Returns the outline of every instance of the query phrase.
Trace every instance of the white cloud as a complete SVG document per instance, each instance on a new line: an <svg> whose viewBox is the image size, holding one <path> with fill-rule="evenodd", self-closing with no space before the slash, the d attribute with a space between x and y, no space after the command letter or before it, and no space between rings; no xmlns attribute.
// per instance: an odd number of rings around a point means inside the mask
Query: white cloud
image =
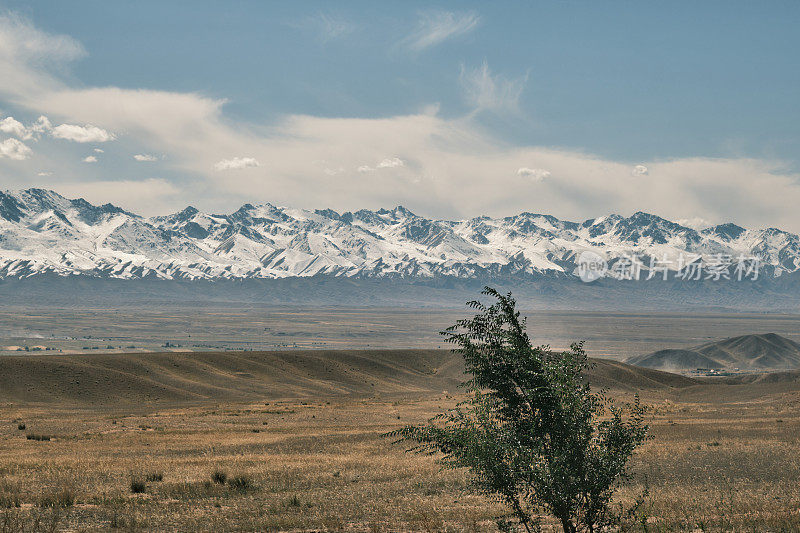
<svg viewBox="0 0 800 533"><path fill-rule="evenodd" d="M405 166L405 162L395 156L394 158L390 158L384 159L377 164L376 168L380 169L385 168L396 168Z"/></svg>
<svg viewBox="0 0 800 533"><path fill-rule="evenodd" d="M52 125L50 121L47 117L42 115L36 121L31 128L31 131L35 132L40 134L50 132L52 129Z"/></svg>
<svg viewBox="0 0 800 533"><path fill-rule="evenodd" d="M492 74L486 61L484 61L481 66L474 69L467 69L462 64L460 79L467 102L477 110L508 111L516 111L519 106L519 100L527 80L527 76L519 79L507 79L499 75Z"/></svg>
<svg viewBox="0 0 800 533"><path fill-rule="evenodd" d="M10 116L0 121L0 131L14 136L20 139L25 140L31 138L31 134L23 124Z"/></svg>
<svg viewBox="0 0 800 533"><path fill-rule="evenodd" d="M400 168L405 166L405 162L399 158L394 157L392 158L387 158L383 159L377 163L375 167L372 167L368 165L361 165L356 168L357 172L362 173L366 173L373 172L379 169L394 168Z"/></svg>
<svg viewBox="0 0 800 533"><path fill-rule="evenodd" d="M62 124L52 129L51 135L55 138L73 141L80 143L98 143L107 142L115 139L114 135L103 129L92 125L83 126L71 124Z"/></svg>
<svg viewBox="0 0 800 533"><path fill-rule="evenodd" d="M152 155L146 154L136 154L132 157L137 161L144 162L153 162L158 161L158 158Z"/></svg>
<svg viewBox="0 0 800 533"><path fill-rule="evenodd" d="M551 172L545 169L535 168L522 167L517 170L517 175L530 178L531 181L536 182L540 182L547 178L551 176Z"/></svg>
<svg viewBox="0 0 800 533"><path fill-rule="evenodd" d="M230 159L224 159L214 164L214 169L218 171L231 170L236 170L260 166L259 162L255 158L249 157L235 157Z"/></svg>
<svg viewBox="0 0 800 533"><path fill-rule="evenodd" d="M50 176L53 175L53 172L49 171L42 171L37 173L37 176L44 177Z"/></svg>
<svg viewBox="0 0 800 533"><path fill-rule="evenodd" d="M81 160L85 163L94 163L98 162L98 161L97 157L93 156L88 156Z"/></svg>
<svg viewBox="0 0 800 533"><path fill-rule="evenodd" d="M83 126L71 124L62 124L54 128L48 118L42 114L30 127L26 127L23 123L10 116L0 120L0 131L14 136L22 140L29 140L35 137L37 141L40 135L48 134L54 138L69 140L81 143L98 142L105 142L116 139L114 135L103 129L92 125ZM95 148L94 152L103 153L103 149Z"/></svg>
<svg viewBox="0 0 800 533"><path fill-rule="evenodd" d="M647 166L639 164L641 165L635 165L631 172L633 176L644 176L649 174L649 170Z"/></svg>
<svg viewBox="0 0 800 533"><path fill-rule="evenodd" d="M477 27L480 17L474 12L467 12L457 13L446 11L429 11L420 13L415 30L402 43L411 50L417 52L439 44L448 39L468 33Z"/></svg>
<svg viewBox="0 0 800 533"><path fill-rule="evenodd" d="M19 140L14 138L10 138L0 142L0 158L6 158L14 160L24 160L29 158L33 152L29 147Z"/></svg>
<svg viewBox="0 0 800 533"><path fill-rule="evenodd" d="M94 148L94 152L97 153L104 153L104 150L103 150L99 148Z"/></svg>

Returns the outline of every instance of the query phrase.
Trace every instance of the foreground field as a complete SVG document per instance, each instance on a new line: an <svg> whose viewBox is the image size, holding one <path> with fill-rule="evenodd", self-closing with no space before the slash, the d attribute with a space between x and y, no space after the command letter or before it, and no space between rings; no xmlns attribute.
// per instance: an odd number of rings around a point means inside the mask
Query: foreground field
<svg viewBox="0 0 800 533"><path fill-rule="evenodd" d="M124 385L113 395L109 386L88 398L106 397L105 403L80 405L78 398L63 394L61 401L36 402L37 386L29 382L11 394L5 381L0 409L0 531L43 530L99 531L111 528L141 531L262 531L266 530L441 531L496 531L493 518L503 511L497 504L471 493L463 473L439 470L430 457L413 456L380 435L403 424L420 422L458 401L458 390L449 386L459 374L448 355L438 352L394 352L381 357L333 353L298 356L287 376L308 368L306 386L288 397L291 387L266 386L259 401L226 395L154 400L145 405L136 391ZM595 369L595 380L606 384L624 401L639 387L652 408L653 439L635 456L632 479L619 490L622 500L631 500L647 487L649 495L640 515L628 524L632 529L655 531L692 530L790 531L800 529L800 450L796 444L800 426L800 387L789 379L778 383L710 384L609 364ZM320 378L338 360L345 376L361 369L350 385L336 384ZM152 367L154 382L164 381L171 363ZM393 374L407 382L405 390L391 385ZM77 360L76 366L97 369L97 364ZM97 386L93 379L82 382L89 390ZM176 371L182 382L190 378Z"/></svg>

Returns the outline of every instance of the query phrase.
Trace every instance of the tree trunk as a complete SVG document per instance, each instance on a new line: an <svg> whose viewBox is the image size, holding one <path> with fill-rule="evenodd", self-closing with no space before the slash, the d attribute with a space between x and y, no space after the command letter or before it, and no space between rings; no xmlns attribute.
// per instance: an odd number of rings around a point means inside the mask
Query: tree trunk
<svg viewBox="0 0 800 533"><path fill-rule="evenodd" d="M561 518L562 527L564 532L565 533L576 533L576 529L575 527L569 518Z"/></svg>

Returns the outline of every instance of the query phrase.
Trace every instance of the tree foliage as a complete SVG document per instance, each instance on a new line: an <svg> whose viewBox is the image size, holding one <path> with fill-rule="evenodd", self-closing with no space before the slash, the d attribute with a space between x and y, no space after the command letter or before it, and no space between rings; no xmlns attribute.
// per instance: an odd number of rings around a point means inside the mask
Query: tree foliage
<svg viewBox="0 0 800 533"><path fill-rule="evenodd" d="M486 287L482 293L497 300L488 307L475 300L467 304L478 313L472 318L458 321L443 333L464 358L466 370L471 378L466 384L470 399L420 426L408 426L389 434L414 443L412 451L441 455L439 460L446 468L468 468L479 490L500 498L510 508L510 516L529 531L538 527L536 516L547 513L557 517L565 532L595 531L612 523L611 500L617 483L625 474L627 462L633 452L647 437L644 410L638 399L628 409L617 406L604 395L592 393L584 375L589 365L582 343L573 344L568 352L552 353L547 346L533 347L527 334L525 321L516 310L514 298Z"/></svg>

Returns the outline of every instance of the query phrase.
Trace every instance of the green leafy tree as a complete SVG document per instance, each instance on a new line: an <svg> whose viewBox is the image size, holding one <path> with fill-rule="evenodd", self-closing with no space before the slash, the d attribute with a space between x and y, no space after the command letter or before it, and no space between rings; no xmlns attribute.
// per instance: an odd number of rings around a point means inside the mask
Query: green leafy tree
<svg viewBox="0 0 800 533"><path fill-rule="evenodd" d="M525 329L525 321L516 310L514 298L486 287L482 293L497 300L488 307L475 300L467 304L478 312L473 318L458 321L443 333L464 358L466 371L472 378L466 382L470 399L420 426L408 426L388 434L414 443L410 451L441 455L439 461L448 468L468 468L479 489L502 500L510 510L509 518L516 521L528 531L538 528L537 516L548 513L557 518L565 532L594 531L613 524L619 517L612 512L611 501L617 482L625 476L626 464L633 452L647 437L644 410L638 399L627 409L614 405L605 395L592 393L584 376L589 364L581 343L572 345L569 351L554 354L547 346L533 347Z"/></svg>

